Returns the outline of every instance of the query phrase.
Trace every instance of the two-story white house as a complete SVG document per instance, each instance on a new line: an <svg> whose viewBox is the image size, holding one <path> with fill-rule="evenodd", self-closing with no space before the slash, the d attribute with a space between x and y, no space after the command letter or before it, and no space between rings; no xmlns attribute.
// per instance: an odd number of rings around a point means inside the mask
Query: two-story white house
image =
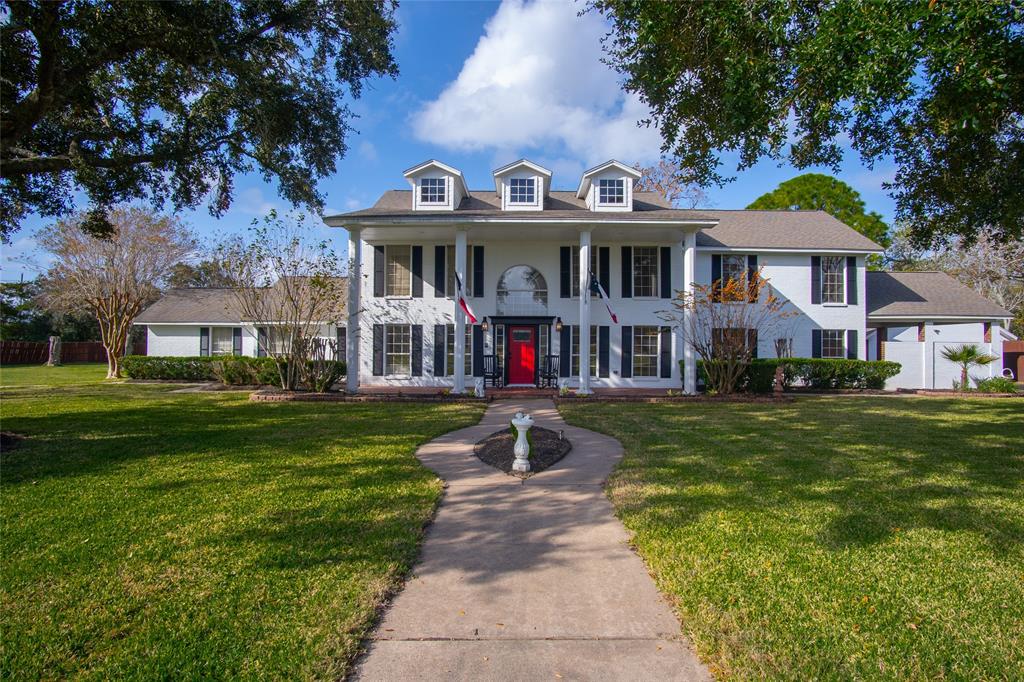
<svg viewBox="0 0 1024 682"><path fill-rule="evenodd" d="M472 386L474 378L497 372L505 386L566 385L583 393L599 388L681 388L688 393L696 392L696 357L679 332L660 317L677 291L756 269L801 313L788 328L792 356L866 359L865 258L883 248L824 212L681 210L668 206L658 195L634 190L637 170L612 160L584 172L575 191L552 191L552 171L524 159L493 171L493 188L470 190L461 171L433 159L404 172L409 189L385 192L372 208L325 217L326 224L348 230L350 267L347 308L348 391L361 387L450 387L456 394ZM585 295L591 271L607 293L616 323L599 297ZM457 301L457 283L462 282L477 323L470 323ZM775 356L774 339L759 339L759 355Z"/></svg>

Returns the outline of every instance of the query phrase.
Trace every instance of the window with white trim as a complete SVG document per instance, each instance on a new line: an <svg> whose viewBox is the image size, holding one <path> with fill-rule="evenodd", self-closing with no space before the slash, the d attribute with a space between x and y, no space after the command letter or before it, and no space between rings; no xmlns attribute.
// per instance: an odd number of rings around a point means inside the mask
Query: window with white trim
<svg viewBox="0 0 1024 682"><path fill-rule="evenodd" d="M420 181L420 203L427 204L444 204L446 201L446 178L422 178Z"/></svg>
<svg viewBox="0 0 1024 682"><path fill-rule="evenodd" d="M823 256L821 260L821 299L823 303L845 303L845 258L841 256Z"/></svg>
<svg viewBox="0 0 1024 682"><path fill-rule="evenodd" d="M534 204L536 201L535 186L535 182L534 178L511 178L509 182L509 202L513 204Z"/></svg>
<svg viewBox="0 0 1024 682"><path fill-rule="evenodd" d="M455 324L448 324L446 327L446 358L447 376L454 376L455 360ZM463 372L464 376L468 376L472 375L472 334L473 326L466 323L465 328L464 363Z"/></svg>
<svg viewBox="0 0 1024 682"><path fill-rule="evenodd" d="M617 205L625 204L625 181L622 179L600 179L598 182L598 200L600 204Z"/></svg>
<svg viewBox="0 0 1024 682"><path fill-rule="evenodd" d="M412 247L408 245L386 245L385 250L386 276L385 281L385 295L392 297L409 297L412 293L411 260Z"/></svg>
<svg viewBox="0 0 1024 682"><path fill-rule="evenodd" d="M446 276L447 286L446 291L449 298L455 299L457 295L456 281L455 276L456 272L455 263L455 245L448 245L446 248ZM466 251L466 259L465 276L463 282L467 298L473 296L472 286L473 278L473 247L467 244Z"/></svg>
<svg viewBox="0 0 1024 682"><path fill-rule="evenodd" d="M578 247L573 247L571 260L571 281L572 287L571 294L573 298L579 298L580 294L579 252ZM594 246L590 246L590 270L595 276L599 278L601 274L599 270L598 248Z"/></svg>
<svg viewBox="0 0 1024 682"><path fill-rule="evenodd" d="M385 328L385 375L407 375L411 373L411 356L412 346L410 325L400 324L387 324Z"/></svg>
<svg viewBox="0 0 1024 682"><path fill-rule="evenodd" d="M571 325L571 375L576 377L579 373L580 365L580 325ZM597 377L598 371L598 327L595 325L590 325L590 337L589 341L590 353L589 359L590 377Z"/></svg>
<svg viewBox="0 0 1024 682"><path fill-rule="evenodd" d="M844 345L845 337L845 330L831 329L823 329L821 335L822 341L821 358L845 358L846 356Z"/></svg>
<svg viewBox="0 0 1024 682"><path fill-rule="evenodd" d="M731 279L740 282L745 281L747 276L747 255L728 254L722 256L722 268L721 277L723 284L728 282Z"/></svg>
<svg viewBox="0 0 1024 682"><path fill-rule="evenodd" d="M234 350L234 333L232 327L211 327L211 355L217 356L220 355L232 355Z"/></svg>
<svg viewBox="0 0 1024 682"><path fill-rule="evenodd" d="M658 370L660 333L658 326L633 326L633 377L658 377Z"/></svg>
<svg viewBox="0 0 1024 682"><path fill-rule="evenodd" d="M637 246L632 248L633 258L633 296L638 298L649 297L657 297L659 293L659 252L657 246Z"/></svg>

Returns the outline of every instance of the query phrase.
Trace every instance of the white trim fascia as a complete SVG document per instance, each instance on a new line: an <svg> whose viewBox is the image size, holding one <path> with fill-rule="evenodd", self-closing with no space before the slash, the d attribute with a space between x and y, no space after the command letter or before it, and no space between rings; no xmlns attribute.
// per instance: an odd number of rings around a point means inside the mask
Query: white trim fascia
<svg viewBox="0 0 1024 682"><path fill-rule="evenodd" d="M634 225L671 227L676 226L694 226L709 230L719 223L717 219L698 220L692 219L668 220L664 219L650 220L613 220L589 218L552 218L538 217L534 219L519 217L509 217L491 218L487 217L471 218L454 218L449 215L431 215L429 216L412 216L397 218L375 219L351 218L347 219L330 217L323 220L331 227L345 227L341 220L350 225L362 227L369 226L402 226L406 224L440 223L444 226L463 223L478 224L529 224L534 225L557 224L582 224L597 227L608 225L620 226ZM810 250L809 252L822 253L822 250Z"/></svg>
<svg viewBox="0 0 1024 682"><path fill-rule="evenodd" d="M988 315L873 315L869 314L866 319L870 322L901 321L961 320L980 321L1002 320L1006 321L1010 318Z"/></svg>
<svg viewBox="0 0 1024 682"><path fill-rule="evenodd" d="M760 247L750 246L742 247L706 246L699 246L695 248L699 252L724 253L738 253L742 254L763 253L834 254L859 255L867 255L884 253L884 249L871 250L861 249L828 248L784 247Z"/></svg>
<svg viewBox="0 0 1024 682"><path fill-rule="evenodd" d="M132 325L145 326L189 326L212 327L234 327L238 326L249 327L253 327L257 326L257 322L247 321L225 322L226 321L213 322L203 321L193 322L191 321L187 322L141 321L133 321ZM332 321L312 321L308 324L321 325L326 325L345 326L345 325ZM258 325L268 324L272 325L279 324L290 324L285 322L272 322L264 323L262 322Z"/></svg>
<svg viewBox="0 0 1024 682"><path fill-rule="evenodd" d="M619 161L612 159L599 165L584 171L579 184L576 195L578 199L583 199L589 190L590 182L591 177L611 167L616 168L636 180L643 176L638 170Z"/></svg>
<svg viewBox="0 0 1024 682"><path fill-rule="evenodd" d="M522 158L518 160L497 169L492 172L492 176L499 177L519 167L526 167L549 178L553 175L551 171L525 158Z"/></svg>

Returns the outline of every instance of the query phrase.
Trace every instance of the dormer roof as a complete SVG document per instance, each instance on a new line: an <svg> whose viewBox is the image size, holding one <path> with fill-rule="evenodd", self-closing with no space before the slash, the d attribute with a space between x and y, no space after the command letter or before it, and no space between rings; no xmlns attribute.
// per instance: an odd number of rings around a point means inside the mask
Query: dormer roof
<svg viewBox="0 0 1024 682"><path fill-rule="evenodd" d="M493 175L495 184L495 190L497 194L501 194L500 178L504 176L523 169L533 172L544 177L543 186L543 193L546 197L550 188L550 182L552 175L551 171L539 165L524 158L501 167L493 171Z"/></svg>
<svg viewBox="0 0 1024 682"><path fill-rule="evenodd" d="M580 199L586 197L591 185L592 179L597 175L610 169L614 169L635 180L640 179L641 173L636 169L613 159L585 171L582 176L576 195Z"/></svg>
<svg viewBox="0 0 1024 682"><path fill-rule="evenodd" d="M432 169L436 169L452 176L460 183L463 195L468 195L469 191L463 175L461 171L455 168L434 159L429 160L412 167L403 172L403 176L411 182L417 176Z"/></svg>

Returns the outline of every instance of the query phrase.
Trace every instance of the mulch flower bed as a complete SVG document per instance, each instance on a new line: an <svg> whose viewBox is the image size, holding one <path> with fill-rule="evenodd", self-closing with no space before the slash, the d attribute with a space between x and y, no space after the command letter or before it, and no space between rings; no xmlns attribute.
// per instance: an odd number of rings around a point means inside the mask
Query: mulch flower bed
<svg viewBox="0 0 1024 682"><path fill-rule="evenodd" d="M513 429L509 428L494 433L477 443L474 448L475 454L481 461L510 475L524 479L543 471L561 460L572 448L569 439L559 437L559 432L539 427L532 427L529 432L531 448L529 459L532 471L526 472L512 471L512 465L515 458L513 449L516 439Z"/></svg>
<svg viewBox="0 0 1024 682"><path fill-rule="evenodd" d="M362 394L352 395L338 392L324 393L317 393L297 391L293 392L286 392L279 389L265 389L251 393L249 397L251 401L260 402L341 402L364 403L393 402L486 402L485 399L465 395L412 393L408 394Z"/></svg>

